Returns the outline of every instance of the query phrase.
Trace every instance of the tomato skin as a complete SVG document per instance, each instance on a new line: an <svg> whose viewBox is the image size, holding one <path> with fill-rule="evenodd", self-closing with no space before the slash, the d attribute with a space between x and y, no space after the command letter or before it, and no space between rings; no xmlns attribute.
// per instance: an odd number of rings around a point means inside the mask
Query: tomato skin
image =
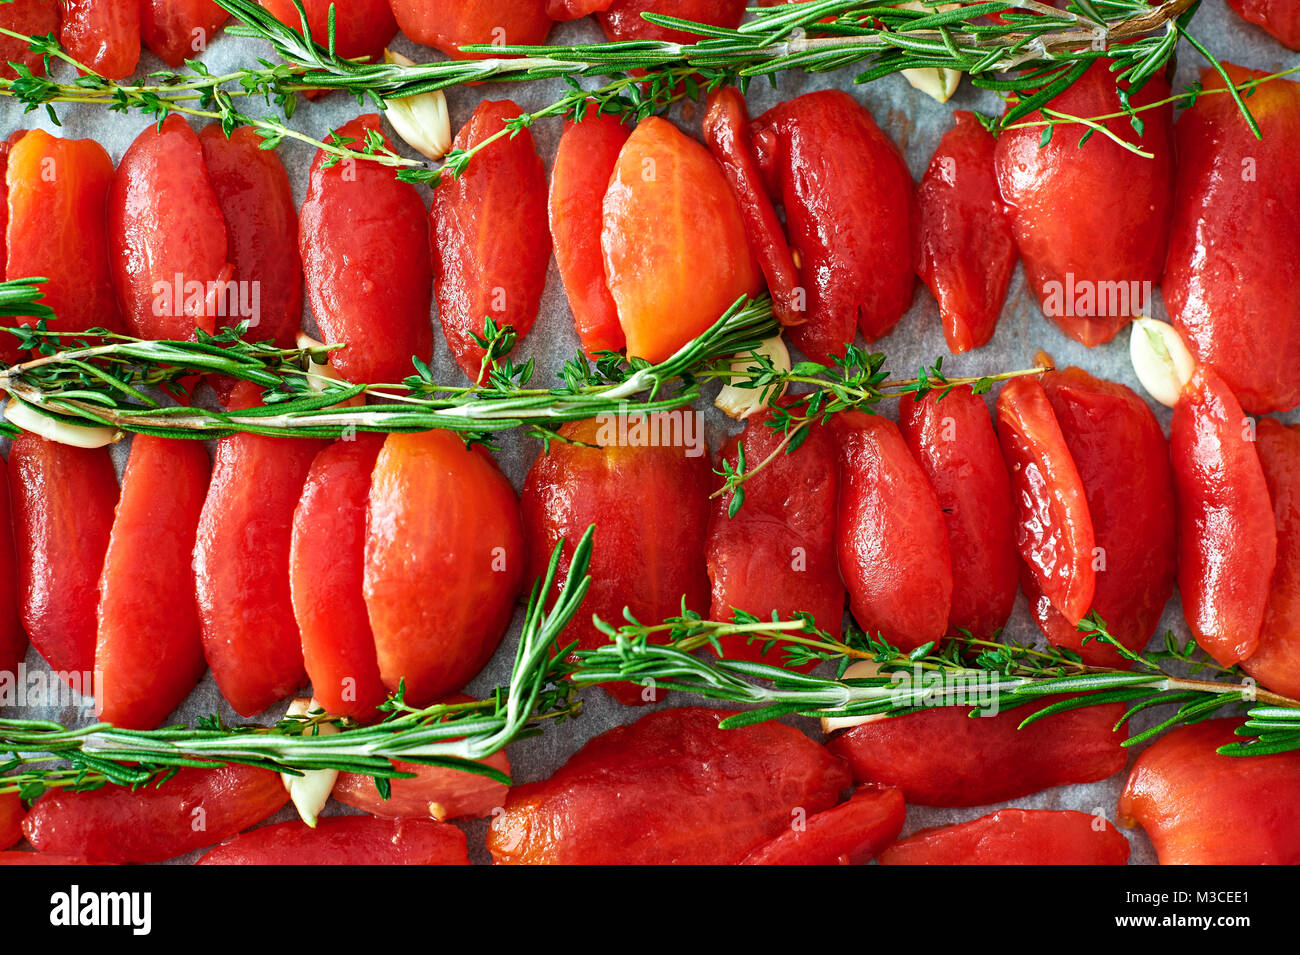
<svg viewBox="0 0 1300 955"><path fill-rule="evenodd" d="M824 362L833 354L841 354L858 329L871 342L889 333L910 305L916 284L911 255L915 218L913 182L898 148L876 124L869 112L845 92L833 90L806 94L774 107L757 120L756 135L767 139L767 148L760 148L760 160L779 193L791 246L801 256L800 280L806 294L807 322L791 329L791 340L813 360Z"/></svg>
<svg viewBox="0 0 1300 955"><path fill-rule="evenodd" d="M896 838L904 823L906 814L903 796L899 790L886 787L866 786L861 788L847 801L808 818L804 829L790 829L749 853L741 862L746 865L805 865L866 864Z"/></svg>
<svg viewBox="0 0 1300 955"><path fill-rule="evenodd" d="M19 612L26 634L53 671L79 674L91 671L94 665L99 580L109 542L118 496L117 481L108 448L78 449L26 433L16 438L11 446L8 467L18 573Z"/></svg>
<svg viewBox="0 0 1300 955"><path fill-rule="evenodd" d="M1012 481L1013 496L1018 514L1017 544L1029 585L1046 597L1070 626L1076 625L1090 610L1097 585L1094 564L1095 535L1083 482L1042 383L1032 378L1017 378L1005 384L996 402L999 439Z"/></svg>
<svg viewBox="0 0 1300 955"><path fill-rule="evenodd" d="M198 860L197 865L293 865L297 866L364 865L469 865L465 833L453 825L427 820L390 820L359 816L321 818L314 829L297 820L274 824L240 834L211 850Z"/></svg>
<svg viewBox="0 0 1300 955"><path fill-rule="evenodd" d="M640 122L623 146L604 199L601 244L608 283L627 342L628 356L659 362L710 327L742 295L756 295L762 283L746 237L740 210L721 168L706 148L665 119L653 117ZM708 255L708 269L702 269L701 255Z"/></svg>
<svg viewBox="0 0 1300 955"><path fill-rule="evenodd" d="M1131 854L1128 840L1107 821L1099 832L1093 828L1095 816L1075 811L1003 809L992 814L959 824L920 830L883 851L878 859L882 865L1124 865Z"/></svg>
<svg viewBox="0 0 1300 955"><path fill-rule="evenodd" d="M893 421L856 412L841 414L835 422L840 441L841 482L836 527L837 551L854 618L864 630L908 651L946 634L954 585L945 524L936 496Z"/></svg>
<svg viewBox="0 0 1300 955"><path fill-rule="evenodd" d="M460 437L444 430L388 436L376 462L368 502L363 593L375 639L380 673L386 687L394 692L404 679L407 702L420 707L460 689L485 666L502 639L522 587L526 558L518 497L487 451L466 448ZM446 595L431 602L430 593Z"/></svg>
<svg viewBox="0 0 1300 955"><path fill-rule="evenodd" d="M670 42L690 43L703 38L697 34L657 26L642 18L642 13L651 12L707 24L732 28L738 26L747 5L746 0L611 0L597 16L608 40L658 40Z"/></svg>
<svg viewBox="0 0 1300 955"><path fill-rule="evenodd" d="M0 794L0 850L8 849L23 838L21 822L26 812L18 793Z"/></svg>
<svg viewBox="0 0 1300 955"><path fill-rule="evenodd" d="M621 444L594 419L562 425L559 433L574 444L554 442L534 460L522 490L522 507L530 556L528 579L542 576L561 537L565 542L557 572L556 587L567 579L573 548L590 524L596 527L589 571L592 581L581 610L565 629L560 644L576 641L582 650L603 646L609 641L591 622L592 614L611 624L622 624L625 605L638 620L658 622L681 614L682 605L703 614L709 606L709 586L704 559L710 471L706 456L689 457L681 446ZM638 685L622 683L601 685L615 700L628 705L646 702ZM651 423L657 428L668 419L656 418Z"/></svg>
<svg viewBox="0 0 1300 955"><path fill-rule="evenodd" d="M186 289L175 289L178 278L184 283L201 283L207 291L213 282L225 282L231 277L225 220L207 173L198 137L178 114L164 120L161 130L154 124L143 130L122 157L109 194L109 231L114 280L128 330L137 337L159 339L190 339L196 325L211 333L215 327L217 310L207 294L202 304L192 300ZM177 314L176 297L182 297L182 314Z"/></svg>
<svg viewBox="0 0 1300 955"><path fill-rule="evenodd" d="M57 866L88 865L93 864L84 857L16 850L14 851L0 851L0 865L44 865Z"/></svg>
<svg viewBox="0 0 1300 955"><path fill-rule="evenodd" d="M465 54L458 47L471 44L538 45L544 44L553 22L546 12L547 0L495 0L491 3L466 3L461 0L389 0L391 10L402 33L416 43L434 47L451 57L459 59L481 58L492 54Z"/></svg>
<svg viewBox="0 0 1300 955"><path fill-rule="evenodd" d="M211 0L140 0L140 31L143 44L171 67L178 67L187 59L198 59L231 14Z"/></svg>
<svg viewBox="0 0 1300 955"><path fill-rule="evenodd" d="M374 466L385 439L382 434L358 433L354 440L333 442L322 449L312 461L293 518L289 558L291 603L300 635L305 668L312 684L313 696L328 713L349 716L366 723L379 717L375 708L389 696L380 676L375 646L363 594L366 511Z"/></svg>
<svg viewBox="0 0 1300 955"><path fill-rule="evenodd" d="M1291 0L1228 0L1228 5L1240 16L1248 22L1258 25L1289 49L1300 51L1300 7Z"/></svg>
<svg viewBox="0 0 1300 955"><path fill-rule="evenodd" d="M27 638L21 626L19 611L19 573L14 536L14 525L10 500L8 468L0 468L0 673L18 674L18 666L24 659L27 647Z"/></svg>
<svg viewBox="0 0 1300 955"><path fill-rule="evenodd" d="M111 785L97 790L80 792L52 791L36 802L22 824L24 835L38 851L86 857L90 862L114 864L160 862L221 841L276 813L288 800L288 794L277 772L234 764L217 769L182 768L168 782L139 789ZM206 828L195 827L196 811L202 809Z"/></svg>
<svg viewBox="0 0 1300 955"><path fill-rule="evenodd" d="M627 344L607 282L600 245L603 199L620 151L630 132L617 116L590 114L580 122L566 121L552 170L548 204L549 223L556 261L583 350L592 357L601 351L621 351Z"/></svg>
<svg viewBox="0 0 1300 955"><path fill-rule="evenodd" d="M59 44L77 61L107 78L117 80L127 78L135 71L140 55L140 5L136 2L117 0L59 0L61 19Z"/></svg>
<svg viewBox="0 0 1300 955"><path fill-rule="evenodd" d="M1295 607L1300 596L1300 430L1263 417L1258 423L1255 445L1266 481L1274 515L1277 540L1277 554L1257 650L1242 662L1242 668L1266 688L1290 697L1300 696L1300 626L1300 608Z"/></svg>
<svg viewBox="0 0 1300 955"><path fill-rule="evenodd" d="M1042 146L1039 126L1007 130L996 139L996 169L1028 280L1044 311L1066 335L1091 347L1110 340L1149 304L1141 283L1157 284L1161 277L1171 215L1174 149L1171 105L1143 112L1144 134L1138 138L1126 118L1106 120L1109 131L1155 156L1142 157L1097 133L1079 145L1086 128L1072 123L1056 129L1048 145ZM1122 112L1114 80L1104 63L1096 63L1071 87L1050 101L1050 108L1075 116L1088 117ZM1157 74L1132 96L1132 105L1140 107L1169 97L1169 85ZM1042 118L1037 110L1022 120L1029 123ZM1117 293L1120 284L1131 294L1122 297ZM1092 290L1091 308L1085 295Z"/></svg>
<svg viewBox="0 0 1300 955"><path fill-rule="evenodd" d="M953 353L962 353L984 346L993 335L1018 256L1007 208L1000 193L994 166L995 140L968 111L955 111L955 125L943 136L917 190L916 271L938 301L946 342Z"/></svg>
<svg viewBox="0 0 1300 955"><path fill-rule="evenodd" d="M301 641L290 596L289 559L294 510L302 494L308 471L322 443L312 440L240 434L218 439L210 487L199 520L193 563L204 653L223 696L241 716L251 716L293 693L306 682ZM231 410L253 407L259 403L259 388L243 381L235 389Z"/></svg>
<svg viewBox="0 0 1300 955"><path fill-rule="evenodd" d="M1140 825L1154 844L1160 864L1213 864L1217 865L1300 864L1300 752L1234 758L1217 754L1217 748L1241 740L1234 732L1241 721L1229 718L1209 720L1170 731L1141 753L1131 771L1119 801L1118 816L1121 826Z"/></svg>
<svg viewBox="0 0 1300 955"><path fill-rule="evenodd" d="M82 331L97 326L120 332L122 325L113 285L108 250L107 196L114 176L112 161L102 147L94 141L57 139L40 130L31 130L10 149L7 170L8 201L6 274L13 276L42 276L50 280L41 287L45 301L58 315L47 324L55 331ZM19 359L17 340L6 334L0 344L0 358L11 363ZM3 320L8 327L35 323L32 319L12 318Z"/></svg>
<svg viewBox="0 0 1300 955"><path fill-rule="evenodd" d="M319 151L312 165L307 195L299 213L299 244L311 310L326 341L349 346L331 356L330 364L352 382L398 383L413 372L411 357L430 360L433 347L431 318L432 284L428 223L423 202L413 186L397 181L389 169L366 161L325 166L327 155ZM340 128L336 135L362 143L367 133L381 129L378 115L366 114Z"/></svg>
<svg viewBox="0 0 1300 955"><path fill-rule="evenodd" d="M1172 416L1170 447L1178 509L1178 556L1177 581L1186 621L1198 644L1224 667L1250 657L1257 647L1277 551L1277 536L1268 488L1255 446L1253 428L1226 383L1208 366L1200 365L1185 387Z"/></svg>
<svg viewBox="0 0 1300 955"><path fill-rule="evenodd" d="M1240 116L1230 98L1220 93L1202 97L1178 119L1179 158L1175 205L1163 290L1172 320L1199 361L1212 365L1248 412L1288 411L1300 402L1300 305L1292 292L1300 283L1300 184L1294 175L1294 158L1300 147L1300 84L1279 80L1256 86L1249 105L1265 138L1257 140L1249 129L1238 130ZM1234 84L1265 73L1224 64ZM1222 90L1225 84L1214 70L1202 74L1205 90Z"/></svg>
<svg viewBox="0 0 1300 955"><path fill-rule="evenodd" d="M348 59L364 58L372 62L381 62L384 49L397 33L397 23L387 0L349 0L345 5L333 0L299 0L307 15L308 26L314 41L328 48L328 26L331 3L335 9L335 51L338 56ZM290 0L257 0L266 10L301 33L301 18Z"/></svg>
<svg viewBox="0 0 1300 955"><path fill-rule="evenodd" d="M546 172L527 128L512 137L504 137L482 150L459 178L450 178L435 189L430 213L434 280L440 320L451 351L461 369L472 379L479 380L485 352L471 336L484 334L484 316L490 316L499 326L512 325L521 337L527 334L537 316L551 251L548 238ZM522 109L509 100L481 102L454 141L453 149L469 149L501 130L506 121L523 113Z"/></svg>
<svg viewBox="0 0 1300 955"><path fill-rule="evenodd" d="M1126 386L1096 378L1076 367L1045 374L1041 380L1085 490L1096 546L1106 561L1097 572L1092 607L1106 623L1109 633L1130 650L1139 651L1148 643L1172 594L1176 560L1176 513L1168 442L1147 403ZM1127 668L1130 664L1113 647L1093 641L1083 644L1085 634L1069 623L1052 605L1031 577L1026 580L1026 596L1043 633L1053 645L1074 650L1090 665Z"/></svg>
<svg viewBox="0 0 1300 955"><path fill-rule="evenodd" d="M59 7L50 0L15 0L11 3L0 4L0 27L33 36L41 36L59 33ZM0 40L0 78L13 79L18 75L8 64L14 61L27 67L38 77L46 74L43 55L30 51L28 43L4 35Z"/></svg>
<svg viewBox="0 0 1300 955"><path fill-rule="evenodd" d="M935 707L850 728L832 737L826 745L831 752L849 761L856 783L876 783L900 788L908 804L948 807L977 806L1018 798L1060 785L1100 781L1124 768L1128 757L1121 744L1127 735L1112 728L1125 711L1122 704L1097 705L1058 713L1019 728L1026 716L1055 701L1046 700L987 716L970 717L966 706Z"/></svg>
<svg viewBox="0 0 1300 955"><path fill-rule="evenodd" d="M837 637L841 634L846 592L839 573L834 538L838 485L837 462L838 450L833 436L825 427L815 424L797 451L780 455L745 484L744 504L734 517L727 516L731 495L722 496L713 503L706 544L706 559L712 587L711 620L730 620L736 608L770 621L774 612L787 621L797 612L811 612L817 627ZM783 437L767 425L769 418L751 418L742 434L729 440L721 451L721 457L736 464L738 444L743 442L747 462L751 468L774 452ZM731 635L720 640L727 657L782 665L786 655L780 643L765 655L763 642L748 643L742 635Z"/></svg>
<svg viewBox="0 0 1300 955"><path fill-rule="evenodd" d="M275 151L259 148L263 141L251 127L240 127L227 138L218 123L204 127L199 137L210 181L221 207L228 237L228 254L236 281L258 286L258 314L250 320L249 340L271 340L281 347L293 347L300 326L303 297L302 267L298 249L297 215L288 176ZM236 317L231 317L222 324L236 324Z"/></svg>
<svg viewBox="0 0 1300 955"><path fill-rule="evenodd" d="M127 729L151 729L161 724L197 684L205 669L190 561L210 471L206 449L199 443L139 435L133 440L101 579L95 666L102 679L99 718Z"/></svg>
<svg viewBox="0 0 1300 955"><path fill-rule="evenodd" d="M979 638L989 638L1006 623L1014 604L1019 578L1019 561L1015 540L1010 480L986 405L968 386L957 386L941 397L937 391L916 402L910 395L899 400L899 429L933 490L944 519L953 579L948 634L962 629Z"/></svg>
<svg viewBox="0 0 1300 955"><path fill-rule="evenodd" d="M590 14L608 9L613 0L547 0L546 7L547 16L556 21L565 21L577 19Z"/></svg>
<svg viewBox="0 0 1300 955"><path fill-rule="evenodd" d="M650 713L631 725L614 727L591 740L548 780L513 787L503 813L494 814L486 842L496 864L733 864L787 828L797 807L810 815L832 807L849 781L844 764L794 728L771 722L724 731L716 725L729 711L687 707Z"/></svg>

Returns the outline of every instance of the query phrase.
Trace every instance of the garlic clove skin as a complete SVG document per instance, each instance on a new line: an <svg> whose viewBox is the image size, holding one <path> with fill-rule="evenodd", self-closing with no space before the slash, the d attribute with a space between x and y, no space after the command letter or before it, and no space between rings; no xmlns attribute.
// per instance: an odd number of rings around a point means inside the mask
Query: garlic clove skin
<svg viewBox="0 0 1300 955"><path fill-rule="evenodd" d="M434 160L440 159L450 151L453 142L446 97L440 89L405 97L386 100L385 116L400 138L422 155ZM414 61L387 48L384 53L384 63L410 66Z"/></svg>
<svg viewBox="0 0 1300 955"><path fill-rule="evenodd" d="M325 391L327 385L325 380L347 382L328 361L318 362L313 359L310 364L307 382L309 388L318 393ZM300 331L296 338L296 347L303 350L323 347L324 343ZM364 395L357 395L330 407L356 407L365 404Z"/></svg>
<svg viewBox="0 0 1300 955"><path fill-rule="evenodd" d="M733 419L742 420L767 408L768 404L764 399L765 389L741 387L728 384L721 389L714 402L715 406ZM735 377L748 378L747 369L755 366L754 352L770 358L774 367L779 371L788 371L791 367L789 352L781 336L776 336L763 340L758 347L751 352L735 357L730 364L730 371ZM779 398L785 394L784 386L775 397Z"/></svg>
<svg viewBox="0 0 1300 955"><path fill-rule="evenodd" d="M1136 374L1143 387L1155 400L1168 407L1176 406L1184 387L1195 372L1197 363L1178 332L1171 324L1144 317L1133 319L1130 337L1130 357Z"/></svg>
<svg viewBox="0 0 1300 955"><path fill-rule="evenodd" d="M926 94L941 104L946 104L957 90L962 75L961 71L945 68L923 68L902 70L903 76L912 87Z"/></svg>
<svg viewBox="0 0 1300 955"><path fill-rule="evenodd" d="M889 718L887 714L877 714L868 716L846 717L822 717L821 722L823 732L828 733ZM844 672L842 679L862 679L880 675L880 667L875 661L863 660L851 664Z"/></svg>
<svg viewBox="0 0 1300 955"><path fill-rule="evenodd" d="M5 407L5 417L11 424L54 442L80 448L90 449L103 447L121 440L125 434L114 429L96 425L74 425L50 417L12 398Z"/></svg>
<svg viewBox="0 0 1300 955"><path fill-rule="evenodd" d="M319 815L329 798L338 776L337 770L307 770L300 776L281 772L282 782L302 820L311 828L316 828ZM286 716L304 716L323 709L315 699L295 698L286 711ZM320 735L331 735L338 732L337 727L329 724L318 724L315 731Z"/></svg>

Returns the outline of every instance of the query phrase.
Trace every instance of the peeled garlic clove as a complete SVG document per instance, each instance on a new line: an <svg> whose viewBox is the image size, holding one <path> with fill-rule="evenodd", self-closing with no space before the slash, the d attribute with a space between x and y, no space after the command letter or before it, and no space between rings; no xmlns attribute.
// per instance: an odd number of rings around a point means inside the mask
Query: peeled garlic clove
<svg viewBox="0 0 1300 955"><path fill-rule="evenodd" d="M325 392L327 385L326 380L347 382L327 360L320 363L311 358L307 383L309 388L318 393ZM296 344L299 349L305 350L324 347L324 343L300 331L296 339ZM357 395L330 407L353 407L363 405L365 400L363 395Z"/></svg>
<svg viewBox="0 0 1300 955"><path fill-rule="evenodd" d="M864 716L850 717L823 717L821 721L823 732L827 733L889 718L885 713ZM845 671L841 679L862 679L881 675L879 665L874 661L864 660L853 663Z"/></svg>
<svg viewBox="0 0 1300 955"><path fill-rule="evenodd" d="M440 159L450 151L453 142L448 109L443 91L437 90L405 97L388 99L385 115L395 131L410 146L430 159ZM384 53L384 61L390 64L413 65L413 61L403 55L386 49Z"/></svg>
<svg viewBox="0 0 1300 955"><path fill-rule="evenodd" d="M962 75L961 71L944 68L923 68L902 70L904 77L911 86L925 93L942 105L946 103L957 90Z"/></svg>
<svg viewBox="0 0 1300 955"><path fill-rule="evenodd" d="M721 389L715 400L715 406L734 419L742 420L757 412L766 409L765 389L741 387L728 384ZM733 359L730 365L730 372L734 377L749 378L748 369L756 366L755 353L768 357L778 371L788 371L791 366L789 353L781 336L777 335L761 342L756 349ZM783 387L777 397L785 394Z"/></svg>
<svg viewBox="0 0 1300 955"><path fill-rule="evenodd" d="M1157 401L1169 407L1176 405L1184 387L1193 375L1197 363L1176 329L1170 324L1141 316L1133 320L1130 338L1130 355L1137 377L1147 392Z"/></svg>
<svg viewBox="0 0 1300 955"><path fill-rule="evenodd" d="M301 818L311 829L316 827L319 814L326 804L334 786L338 775L337 770L308 770L299 776L281 772L282 782ZM295 698L286 711L286 716L304 716L323 709L314 699ZM317 735L329 735L339 732L333 724L318 724L315 728Z"/></svg>
<svg viewBox="0 0 1300 955"><path fill-rule="evenodd" d="M11 424L54 442L80 448L98 448L122 440L123 433L111 428L94 425L75 425L50 417L15 399L11 399L5 407L5 417Z"/></svg>

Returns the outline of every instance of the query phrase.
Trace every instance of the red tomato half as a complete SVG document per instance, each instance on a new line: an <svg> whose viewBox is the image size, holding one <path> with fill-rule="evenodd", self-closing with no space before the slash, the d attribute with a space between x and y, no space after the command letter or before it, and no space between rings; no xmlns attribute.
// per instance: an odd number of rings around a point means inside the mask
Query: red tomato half
<svg viewBox="0 0 1300 955"><path fill-rule="evenodd" d="M1259 420L1256 447L1273 507L1277 538L1277 554L1257 650L1240 665L1266 688L1293 698L1300 697L1300 431L1294 426L1285 426L1270 418Z"/></svg>
<svg viewBox="0 0 1300 955"><path fill-rule="evenodd" d="M565 21L578 19L589 14L607 9L614 0L547 0L546 13L552 20Z"/></svg>
<svg viewBox="0 0 1300 955"><path fill-rule="evenodd" d="M453 825L426 820L388 820L359 816L322 818L313 829L297 820L267 826L239 835L210 851L198 860L198 865L283 865L306 866L357 865L469 865L465 833Z"/></svg>
<svg viewBox="0 0 1300 955"><path fill-rule="evenodd" d="M1130 857L1128 840L1108 822L1090 814L1074 811L1005 809L965 823L921 830L882 852L879 860L881 865L1124 865Z"/></svg>
<svg viewBox="0 0 1300 955"><path fill-rule="evenodd" d="M516 45L539 45L544 43L552 25L551 19L546 13L547 0L494 0L490 3L467 3L462 0L389 0L392 12L402 32L416 43L434 47L455 58L471 58L459 50L461 46L475 44Z"/></svg>
<svg viewBox="0 0 1300 955"><path fill-rule="evenodd" d="M396 383L413 373L412 356L428 361L432 355L431 298L432 269L429 257L428 219L421 198L413 186L396 180L391 169L363 160L346 160L327 166L328 155L319 151L312 167L307 195L299 214L299 243L311 310L326 341L349 346L331 356L330 364L350 381ZM353 141L351 148L380 127L379 117L370 113L340 128L335 135Z"/></svg>
<svg viewBox="0 0 1300 955"><path fill-rule="evenodd" d="M21 825L25 812L20 796L16 793L0 794L0 850L7 849L20 841L23 837Z"/></svg>
<svg viewBox="0 0 1300 955"><path fill-rule="evenodd" d="M101 580L95 665L102 681L101 719L127 729L153 729L183 702L205 671L191 564L195 536L208 484L210 464L201 443L139 435L133 439Z"/></svg>
<svg viewBox="0 0 1300 955"><path fill-rule="evenodd" d="M9 487L8 468L0 468L0 674L6 673L13 674L16 680L18 666L24 659L27 647L27 638L22 629L19 614L19 578L20 572L17 562Z"/></svg>
<svg viewBox="0 0 1300 955"><path fill-rule="evenodd" d="M548 780L514 787L503 812L493 816L486 843L497 864L732 864L788 828L797 811L811 815L833 807L849 779L843 764L794 728L771 722L724 731L716 726L728 711L683 707L652 713L630 725L615 727L591 740Z"/></svg>
<svg viewBox="0 0 1300 955"><path fill-rule="evenodd" d="M387 0L347 0L346 4L334 0L299 0L306 14L313 41L328 49L329 41L329 13L332 5L335 17L335 51L338 56L348 59L364 58L376 63L381 60L384 49L397 32L397 23ZM283 22L301 32L301 18L290 0L257 0L263 7Z"/></svg>
<svg viewBox="0 0 1300 955"><path fill-rule="evenodd" d="M140 5L134 0L59 0L61 19L59 43L73 59L109 79L118 80L127 78L135 71L140 55Z"/></svg>
<svg viewBox="0 0 1300 955"><path fill-rule="evenodd" d="M59 6L51 0L14 0L10 3L0 4L0 26L12 31L33 36L43 36L59 33ZM17 74L8 64L14 61L29 68L35 76L45 75L44 57L30 50L28 43L11 37L0 36L0 77L10 79L15 78Z"/></svg>
<svg viewBox="0 0 1300 955"><path fill-rule="evenodd" d="M1247 21L1260 26L1284 45L1293 50L1300 50L1300 5L1293 0L1228 0L1229 6L1240 16Z"/></svg>
<svg viewBox="0 0 1300 955"><path fill-rule="evenodd" d="M203 53L231 14L212 0L140 0L140 33L145 46L172 67L179 67L185 59L198 59Z"/></svg>
<svg viewBox="0 0 1300 955"><path fill-rule="evenodd" d="M810 865L865 864L896 838L905 820L905 806L901 791L886 787L865 786L858 790L849 801L818 813L805 821L802 828L792 828L748 854L741 863L750 865Z"/></svg>
<svg viewBox="0 0 1300 955"><path fill-rule="evenodd" d="M657 40L682 43L690 43L702 38L696 34L657 26L644 19L641 14L648 12L729 28L738 26L747 4L745 0L611 0L597 16L609 40Z"/></svg>
<svg viewBox="0 0 1300 955"><path fill-rule="evenodd" d="M460 178L449 178L436 188L430 213L434 278L439 317L451 351L462 371L478 382L485 352L472 336L483 336L487 316L499 326L511 325L522 338L536 319L551 251L548 239L546 173L529 131L525 129L500 139L480 151ZM453 149L470 149L503 129L505 122L522 114L522 109L509 100L481 102L454 141Z"/></svg>

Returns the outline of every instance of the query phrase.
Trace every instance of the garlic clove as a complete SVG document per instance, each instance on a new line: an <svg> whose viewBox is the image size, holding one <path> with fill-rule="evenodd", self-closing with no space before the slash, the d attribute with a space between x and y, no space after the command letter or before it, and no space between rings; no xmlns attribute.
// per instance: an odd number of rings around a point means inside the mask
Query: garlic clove
<svg viewBox="0 0 1300 955"><path fill-rule="evenodd" d="M1197 363L1178 332L1171 324L1144 317L1133 319L1130 337L1130 357L1137 376L1146 391L1157 401L1169 407L1176 405L1184 387L1193 375Z"/></svg>
<svg viewBox="0 0 1300 955"><path fill-rule="evenodd" d="M947 103L957 90L962 75L961 71L945 68L923 68L902 70L903 76L912 87L928 95L942 105Z"/></svg>
<svg viewBox="0 0 1300 955"><path fill-rule="evenodd" d="M714 402L715 406L734 419L741 420L766 409L769 404L764 400L765 389L744 387L727 384L721 389ZM756 365L754 353L769 357L777 371L788 371L791 367L789 352L781 336L776 336L763 340L758 347L751 352L735 357L730 364L730 371L733 376L745 378L749 377L748 369ZM780 398L785 392L784 386L775 397Z"/></svg>
<svg viewBox="0 0 1300 955"><path fill-rule="evenodd" d="M76 447L89 449L103 447L121 440L124 436L122 432L108 427L93 425L75 425L50 417L15 399L11 399L5 407L5 416L9 423L54 442Z"/></svg>
<svg viewBox="0 0 1300 955"><path fill-rule="evenodd" d="M821 722L823 732L827 733L889 718L885 713L865 716L849 717L822 717ZM851 664L844 672L842 679L861 679L880 675L880 667L875 661L863 660Z"/></svg>
<svg viewBox="0 0 1300 955"><path fill-rule="evenodd" d="M407 144L430 159L438 160L450 151L453 141L445 95L440 89L401 98L388 99L385 115L392 127ZM413 60L386 48L383 61L390 64L413 65Z"/></svg>
<svg viewBox="0 0 1300 955"><path fill-rule="evenodd" d="M317 362L313 358L310 362L309 375L307 382L309 388L318 393L325 392L327 385L325 380L347 382L329 362L327 358L326 362ZM323 347L324 343L300 331L296 339L296 346L303 350ZM365 404L364 395L357 395L330 407L356 407Z"/></svg>
<svg viewBox="0 0 1300 955"><path fill-rule="evenodd" d="M311 829L316 827L319 814L328 800L338 776L337 770L308 770L299 776L281 772L282 782L301 818ZM286 716L304 716L324 709L313 699L295 698L286 711ZM338 728L330 724L318 724L315 728L318 735L330 735L338 732Z"/></svg>

